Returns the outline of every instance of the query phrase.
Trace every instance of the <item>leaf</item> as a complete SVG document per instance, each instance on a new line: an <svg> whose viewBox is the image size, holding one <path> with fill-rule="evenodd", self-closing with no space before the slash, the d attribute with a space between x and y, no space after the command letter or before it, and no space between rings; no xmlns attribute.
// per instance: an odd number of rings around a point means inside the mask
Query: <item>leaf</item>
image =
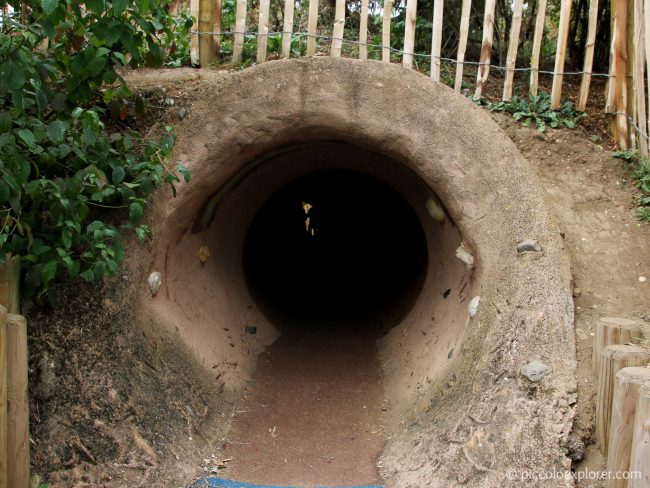
<svg viewBox="0 0 650 488"><path fill-rule="evenodd" d="M86 7L92 11L95 15L99 17L103 13L105 8L105 4L104 0L86 0L85 3Z"/></svg>
<svg viewBox="0 0 650 488"><path fill-rule="evenodd" d="M185 182L189 183L191 179L191 171L186 167L180 163L178 163L177 166L177 171L181 174L183 175Z"/></svg>
<svg viewBox="0 0 650 488"><path fill-rule="evenodd" d="M95 280L95 276L93 270L89 269L79 274L79 276L88 282L91 282Z"/></svg>
<svg viewBox="0 0 650 488"><path fill-rule="evenodd" d="M56 261L49 261L44 265L42 269L41 274L42 284L46 285L53 279L55 278L57 272L58 264Z"/></svg>
<svg viewBox="0 0 650 488"><path fill-rule="evenodd" d="M17 62L11 61L7 61L2 64L0 68L0 74L2 77L2 81L5 83L8 90L20 90L24 85L26 80L24 70Z"/></svg>
<svg viewBox="0 0 650 488"><path fill-rule="evenodd" d="M117 166L113 168L112 175L112 181L114 185L117 185L122 182L124 178L126 173L124 168L121 166Z"/></svg>
<svg viewBox="0 0 650 488"><path fill-rule="evenodd" d="M41 4L43 9L44 13L48 15L52 14L58 5L58 0L42 0Z"/></svg>
<svg viewBox="0 0 650 488"><path fill-rule="evenodd" d="M47 132L49 139L54 143L60 143L64 141L66 129L66 124L62 121L56 120L48 125Z"/></svg>
<svg viewBox="0 0 650 488"><path fill-rule="evenodd" d="M22 129L18 131L18 135L25 143L28 147L33 147L35 143L35 140L34 135L31 130L26 129Z"/></svg>
<svg viewBox="0 0 650 488"><path fill-rule="evenodd" d="M70 249L70 248L72 244L72 235L70 231L65 229L62 233L61 239L63 244L66 249Z"/></svg>
<svg viewBox="0 0 650 488"><path fill-rule="evenodd" d="M120 16L126 9L128 5L128 0L113 0L112 5L113 12L116 16Z"/></svg>
<svg viewBox="0 0 650 488"><path fill-rule="evenodd" d="M142 217L143 213L143 207L140 203L136 202L135 202L130 205L129 210L129 217L131 221L136 222Z"/></svg>

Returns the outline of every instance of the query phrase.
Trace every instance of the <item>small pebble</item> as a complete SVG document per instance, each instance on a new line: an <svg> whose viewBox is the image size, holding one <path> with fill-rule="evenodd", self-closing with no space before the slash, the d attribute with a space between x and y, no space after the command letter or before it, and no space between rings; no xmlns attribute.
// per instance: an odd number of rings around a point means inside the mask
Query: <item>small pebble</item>
<svg viewBox="0 0 650 488"><path fill-rule="evenodd" d="M639 276L638 281L639 279L639 282L643 283L647 281L647 278L644 276Z"/></svg>
<svg viewBox="0 0 650 488"><path fill-rule="evenodd" d="M582 293L582 291L581 289L576 287L576 288L573 289L573 296L576 298L580 297Z"/></svg>
<svg viewBox="0 0 650 488"><path fill-rule="evenodd" d="M532 361L521 368L521 374L532 382L538 382L554 370L551 367L545 364L540 361Z"/></svg>
<svg viewBox="0 0 650 488"><path fill-rule="evenodd" d="M160 273L156 271L157 272L152 272L149 276L148 281L149 289L154 297L157 293L160 287L162 282Z"/></svg>
<svg viewBox="0 0 650 488"><path fill-rule="evenodd" d="M536 240L530 239L520 242L517 246L517 250L519 253L526 252L542 252L542 247Z"/></svg>
<svg viewBox="0 0 650 488"><path fill-rule="evenodd" d="M468 312L470 316L470 317L474 317L477 313L478 308L480 300L480 296L476 296L469 302L468 307Z"/></svg>

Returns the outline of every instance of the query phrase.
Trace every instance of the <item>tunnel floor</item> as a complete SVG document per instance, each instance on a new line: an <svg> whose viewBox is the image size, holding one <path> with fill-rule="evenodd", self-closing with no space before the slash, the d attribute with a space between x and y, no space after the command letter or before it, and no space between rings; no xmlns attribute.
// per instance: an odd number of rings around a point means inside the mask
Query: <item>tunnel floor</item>
<svg viewBox="0 0 650 488"><path fill-rule="evenodd" d="M384 421L387 414L376 347L378 330L375 319L353 319L313 320L308 323L291 323L284 334L258 358L257 367L236 414L223 453L224 458L232 458L225 474L228 478L244 482L290 485L349 485L373 484L380 482L377 461L385 443Z"/></svg>

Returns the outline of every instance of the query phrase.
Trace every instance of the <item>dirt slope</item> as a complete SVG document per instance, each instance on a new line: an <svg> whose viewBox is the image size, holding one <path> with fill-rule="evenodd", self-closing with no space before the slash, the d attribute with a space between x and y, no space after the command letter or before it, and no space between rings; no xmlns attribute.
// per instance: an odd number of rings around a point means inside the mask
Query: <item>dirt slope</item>
<svg viewBox="0 0 650 488"><path fill-rule="evenodd" d="M592 342L596 322L603 316L635 317L650 321L650 283L639 281L639 276L650 276L650 225L638 222L635 217L634 188L630 180L630 166L589 140L590 134L581 129L540 132L522 126L507 116L494 114L494 118L513 140L523 154L537 170L540 182L546 190L549 204L554 208L564 228L566 244L571 256L576 295L576 333L578 364L578 413L574 427L574 456L579 458L584 451L585 458L575 465L576 470L602 470L605 462L593 443L595 391L591 367ZM582 481L581 487L603 487L603 481Z"/></svg>

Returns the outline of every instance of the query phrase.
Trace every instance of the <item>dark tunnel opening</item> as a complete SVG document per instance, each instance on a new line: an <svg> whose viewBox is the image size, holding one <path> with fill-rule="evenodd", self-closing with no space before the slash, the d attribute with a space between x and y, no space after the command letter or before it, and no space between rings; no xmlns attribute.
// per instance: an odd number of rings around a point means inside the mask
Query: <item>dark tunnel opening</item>
<svg viewBox="0 0 650 488"><path fill-rule="evenodd" d="M407 313L423 285L428 259L426 238L416 213L402 196L385 182L363 173L342 169L319 170L290 181L269 197L256 213L246 235L243 252L243 266L250 293L267 315L276 319L316 319L381 318L387 314L396 321Z"/></svg>

